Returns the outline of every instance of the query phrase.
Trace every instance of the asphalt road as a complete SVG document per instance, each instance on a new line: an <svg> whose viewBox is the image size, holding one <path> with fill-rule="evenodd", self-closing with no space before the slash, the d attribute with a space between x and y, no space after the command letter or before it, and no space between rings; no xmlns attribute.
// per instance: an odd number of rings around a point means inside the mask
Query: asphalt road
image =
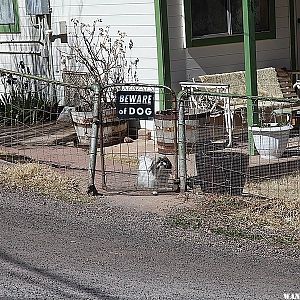
<svg viewBox="0 0 300 300"><path fill-rule="evenodd" d="M300 269L299 254L252 244L246 247L238 242L231 242L218 237L172 229L164 224L164 218L154 214L138 212L130 209L111 206L102 198L96 204L82 205L71 205L51 200L46 200L30 194L1 190L0 198L0 299L10 300L15 299L171 299L246 299L284 299L284 293L300 293Z"/></svg>

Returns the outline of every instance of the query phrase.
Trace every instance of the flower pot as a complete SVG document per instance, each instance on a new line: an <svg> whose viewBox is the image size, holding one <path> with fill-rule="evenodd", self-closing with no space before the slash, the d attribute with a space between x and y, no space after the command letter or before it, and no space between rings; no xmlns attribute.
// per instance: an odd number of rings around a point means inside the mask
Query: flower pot
<svg viewBox="0 0 300 300"><path fill-rule="evenodd" d="M156 137L157 137L158 152L161 154L173 154L177 151L175 143L175 138L177 133L175 127L178 118L177 114L170 110L164 110L156 113L154 122L155 122ZM202 137L200 133L201 129L206 128L205 124L209 123L209 111L204 111L202 112L187 112L185 116L185 132L186 144L187 150L191 153L195 151L195 145L200 141Z"/></svg>
<svg viewBox="0 0 300 300"><path fill-rule="evenodd" d="M288 143L290 130L294 127L290 125L278 126L277 123L269 123L267 127L263 127L253 126L248 128L252 133L254 142L256 149L260 155L264 159L275 159L281 157L286 148Z"/></svg>
<svg viewBox="0 0 300 300"><path fill-rule="evenodd" d="M127 121L116 119L115 109L105 109L103 112L103 141L105 146L121 143L128 134L128 125ZM71 114L72 119L77 136L79 146L89 146L90 144L93 116L93 112L80 112L72 111Z"/></svg>

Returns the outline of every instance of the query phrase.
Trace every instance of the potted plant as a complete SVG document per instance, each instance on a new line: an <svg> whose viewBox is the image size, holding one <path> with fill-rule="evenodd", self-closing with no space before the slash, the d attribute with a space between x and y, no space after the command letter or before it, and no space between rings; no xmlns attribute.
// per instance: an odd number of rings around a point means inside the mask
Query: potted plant
<svg viewBox="0 0 300 300"><path fill-rule="evenodd" d="M289 138L290 130L294 127L289 123L291 110L289 109L276 109L271 114L271 119L275 120L272 122L264 122L263 118L261 118L260 125L248 127L252 134L255 147L261 158L266 159L277 159L281 157L285 150L287 146ZM280 118L279 123L277 119L278 115Z"/></svg>

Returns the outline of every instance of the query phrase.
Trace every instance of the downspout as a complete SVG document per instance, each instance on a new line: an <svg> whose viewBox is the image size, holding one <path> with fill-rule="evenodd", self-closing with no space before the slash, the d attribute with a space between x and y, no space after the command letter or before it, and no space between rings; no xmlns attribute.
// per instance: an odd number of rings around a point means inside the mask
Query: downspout
<svg viewBox="0 0 300 300"><path fill-rule="evenodd" d="M164 86L171 87L171 82L170 59L169 39L168 28L168 23L167 0L154 0L155 10L156 35L157 45L158 69L159 84ZM160 109L164 109L171 108L171 102L165 94L160 93Z"/></svg>
<svg viewBox="0 0 300 300"><path fill-rule="evenodd" d="M245 70L246 87L247 103L247 116L248 128L250 128L248 134L248 147L249 155L255 155L255 150L251 128L253 125L258 123L258 104L257 100L253 100L253 96L258 96L257 85L257 80L256 49L255 26L255 5L254 0L243 0L243 17L244 39L244 48Z"/></svg>

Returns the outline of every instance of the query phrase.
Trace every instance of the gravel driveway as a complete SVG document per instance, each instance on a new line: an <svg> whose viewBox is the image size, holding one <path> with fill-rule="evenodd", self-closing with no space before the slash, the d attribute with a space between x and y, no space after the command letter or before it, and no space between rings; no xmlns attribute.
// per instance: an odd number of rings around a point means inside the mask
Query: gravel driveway
<svg viewBox="0 0 300 300"><path fill-rule="evenodd" d="M68 204L42 198L29 193L2 189L0 196L0 299L136 299L222 299L284 299L284 293L300 293L300 265L298 252L267 247L262 244L253 244L225 239L220 237L199 232L187 232L172 228L165 224L165 216L148 211L114 204L114 198L100 198L93 204ZM120 195L116 204L121 201Z"/></svg>

